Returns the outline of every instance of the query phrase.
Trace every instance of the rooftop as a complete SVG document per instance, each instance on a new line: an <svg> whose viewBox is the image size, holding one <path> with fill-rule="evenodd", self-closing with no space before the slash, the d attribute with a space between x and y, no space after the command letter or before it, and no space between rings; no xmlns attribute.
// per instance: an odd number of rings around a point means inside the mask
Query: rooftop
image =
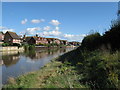
<svg viewBox="0 0 120 90"><path fill-rule="evenodd" d="M9 33L12 38L15 39L20 39L18 35L14 32L7 31L6 33Z"/></svg>

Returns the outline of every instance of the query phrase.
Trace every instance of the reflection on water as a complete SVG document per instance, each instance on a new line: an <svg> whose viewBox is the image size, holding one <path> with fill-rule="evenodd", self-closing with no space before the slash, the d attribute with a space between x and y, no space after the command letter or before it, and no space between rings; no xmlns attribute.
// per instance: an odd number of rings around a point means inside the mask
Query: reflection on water
<svg viewBox="0 0 120 90"><path fill-rule="evenodd" d="M7 67L12 66L12 65L17 63L19 61L20 57L19 54L20 56L19 52L18 54L12 55L6 55L2 56L3 64Z"/></svg>
<svg viewBox="0 0 120 90"><path fill-rule="evenodd" d="M62 48L60 49L44 50L40 50L34 51L36 50L21 52L17 52L19 51L12 53L14 52L8 53L9 52L5 53L2 53L2 60L0 60L0 67L2 67L2 78L3 80L2 81L4 85L7 81L8 77L16 77L27 72L29 72L34 71L39 69L47 63L52 59L64 53L74 49L75 48Z"/></svg>

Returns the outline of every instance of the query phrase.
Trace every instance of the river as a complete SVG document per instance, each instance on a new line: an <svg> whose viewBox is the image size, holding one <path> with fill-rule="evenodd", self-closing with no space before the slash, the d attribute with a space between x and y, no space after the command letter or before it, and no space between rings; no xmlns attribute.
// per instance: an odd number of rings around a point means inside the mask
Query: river
<svg viewBox="0 0 120 90"><path fill-rule="evenodd" d="M35 51L34 50L32 51L21 52L17 51L1 52L1 57L2 57L0 61L0 68L2 68L2 83L5 84L6 84L9 77L16 77L20 75L25 74L25 73L34 71L38 70L51 60L54 58L59 56L69 51L75 49L73 48L58 48L60 49L55 48L57 49L45 50L39 50L39 49Z"/></svg>

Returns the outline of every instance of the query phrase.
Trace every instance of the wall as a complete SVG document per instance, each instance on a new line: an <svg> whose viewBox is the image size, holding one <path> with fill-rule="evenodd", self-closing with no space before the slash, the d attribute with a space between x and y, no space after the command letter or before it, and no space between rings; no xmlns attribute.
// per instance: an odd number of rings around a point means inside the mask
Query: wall
<svg viewBox="0 0 120 90"><path fill-rule="evenodd" d="M15 46L11 46L7 47L2 47L1 46L0 51L20 51L25 49L22 47L19 48Z"/></svg>
<svg viewBox="0 0 120 90"><path fill-rule="evenodd" d="M12 44L12 40L13 40L11 36L7 33L6 33L4 37L4 42L7 43Z"/></svg>

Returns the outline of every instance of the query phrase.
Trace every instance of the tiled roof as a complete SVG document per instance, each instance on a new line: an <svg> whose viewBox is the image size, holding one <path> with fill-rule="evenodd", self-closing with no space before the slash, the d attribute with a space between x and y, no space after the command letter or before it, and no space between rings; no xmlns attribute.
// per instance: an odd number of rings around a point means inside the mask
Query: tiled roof
<svg viewBox="0 0 120 90"><path fill-rule="evenodd" d="M3 34L4 35L3 31L2 33L1 31L0 34Z"/></svg>
<svg viewBox="0 0 120 90"><path fill-rule="evenodd" d="M18 35L14 32L7 31L6 33L9 33L12 38L15 39L20 39Z"/></svg>
<svg viewBox="0 0 120 90"><path fill-rule="evenodd" d="M32 37L25 37L25 40L28 41L32 38L36 39L34 40L40 40L44 38L42 37L30 36ZM39 39L39 38L40 38L41 39Z"/></svg>
<svg viewBox="0 0 120 90"><path fill-rule="evenodd" d="M52 40L60 40L57 38L47 38L45 39Z"/></svg>
<svg viewBox="0 0 120 90"><path fill-rule="evenodd" d="M25 37L25 40L28 41L33 37Z"/></svg>

